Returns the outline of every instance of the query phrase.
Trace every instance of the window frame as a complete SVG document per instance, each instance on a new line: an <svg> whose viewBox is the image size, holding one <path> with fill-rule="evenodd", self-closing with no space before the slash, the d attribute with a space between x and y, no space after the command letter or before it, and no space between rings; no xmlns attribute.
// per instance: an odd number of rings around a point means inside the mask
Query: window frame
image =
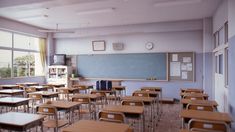
<svg viewBox="0 0 235 132"><path fill-rule="evenodd" d="M12 34L12 38L11 36L12 42L11 47L8 47L0 46L1 51L2 50L10 50L11 52L11 76L8 78L0 78L0 79L4 79L19 78L35 77L44 76L42 75L33 75L33 76L29 74L30 75L15 77L14 74L14 51L27 52L28 54L33 53L33 54L35 53L39 53L40 55L40 50L25 49L19 48L15 48L14 45L14 35L16 34L23 35L29 37L35 37L41 39L45 39L45 38L33 35L26 34L22 33L14 32L15 31L10 31L2 29L0 29L0 31L7 32Z"/></svg>

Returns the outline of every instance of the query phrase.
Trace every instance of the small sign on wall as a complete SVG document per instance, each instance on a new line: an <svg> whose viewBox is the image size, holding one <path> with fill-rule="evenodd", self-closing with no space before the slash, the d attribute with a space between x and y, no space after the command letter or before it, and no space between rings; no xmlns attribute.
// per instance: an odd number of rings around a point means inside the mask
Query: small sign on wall
<svg viewBox="0 0 235 132"><path fill-rule="evenodd" d="M105 41L103 40L99 40L97 41L92 41L92 45L93 51L105 51Z"/></svg>

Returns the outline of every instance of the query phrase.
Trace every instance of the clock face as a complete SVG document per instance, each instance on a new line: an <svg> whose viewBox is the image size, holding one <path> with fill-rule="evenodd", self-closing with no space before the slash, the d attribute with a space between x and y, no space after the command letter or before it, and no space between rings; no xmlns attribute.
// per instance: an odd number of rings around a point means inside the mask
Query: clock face
<svg viewBox="0 0 235 132"><path fill-rule="evenodd" d="M146 42L145 48L149 50L153 49L154 44L152 42L148 42L147 44Z"/></svg>

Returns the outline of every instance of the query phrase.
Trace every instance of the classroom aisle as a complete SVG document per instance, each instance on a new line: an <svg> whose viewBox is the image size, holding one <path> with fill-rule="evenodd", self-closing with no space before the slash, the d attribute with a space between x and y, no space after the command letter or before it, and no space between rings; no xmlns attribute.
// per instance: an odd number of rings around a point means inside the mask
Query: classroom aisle
<svg viewBox="0 0 235 132"><path fill-rule="evenodd" d="M155 132L178 132L180 130L181 122L180 118L179 117L180 108L180 104L163 104L163 113L161 119L156 128Z"/></svg>

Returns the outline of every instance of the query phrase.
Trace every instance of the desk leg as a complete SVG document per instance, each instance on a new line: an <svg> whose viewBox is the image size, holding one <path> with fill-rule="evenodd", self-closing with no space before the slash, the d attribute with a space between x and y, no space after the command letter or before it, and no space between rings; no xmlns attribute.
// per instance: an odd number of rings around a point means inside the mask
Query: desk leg
<svg viewBox="0 0 235 132"><path fill-rule="evenodd" d="M143 131L144 132L145 132L145 116L143 112L142 116L143 124L143 129L142 127Z"/></svg>
<svg viewBox="0 0 235 132"><path fill-rule="evenodd" d="M184 128L184 118L182 118L182 126L181 126L183 130Z"/></svg>

